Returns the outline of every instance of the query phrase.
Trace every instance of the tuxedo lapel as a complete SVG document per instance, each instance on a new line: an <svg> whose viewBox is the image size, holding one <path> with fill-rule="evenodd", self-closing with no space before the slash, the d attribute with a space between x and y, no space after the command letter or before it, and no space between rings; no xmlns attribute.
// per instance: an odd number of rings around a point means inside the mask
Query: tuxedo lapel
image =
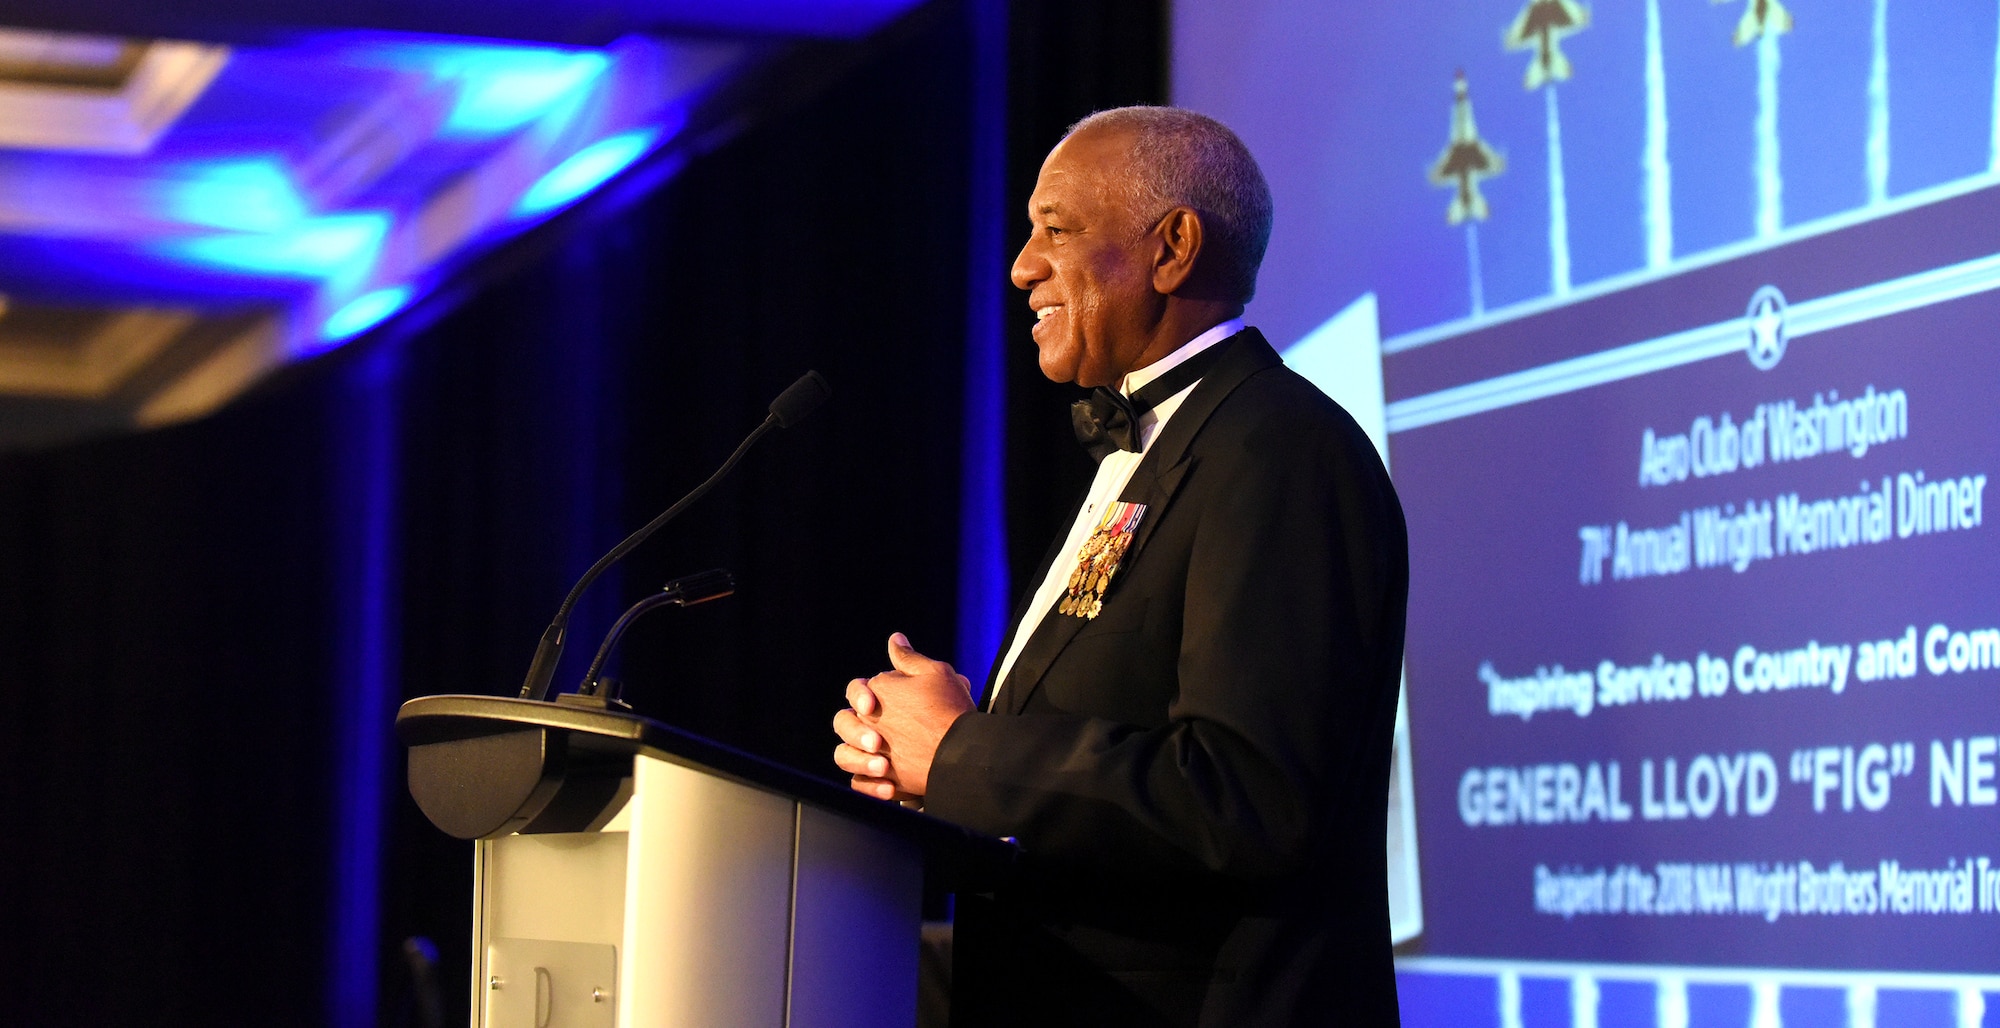
<svg viewBox="0 0 2000 1028"><path fill-rule="evenodd" d="M999 693L1001 684L997 677L1036 594L1054 562L1061 558L1060 550L1067 537L1067 532L1062 532L1052 541L1044 558L1037 566L1037 572L1012 613L1008 629L995 652L986 677L986 692L981 698L980 708L991 712L995 707L995 697Z"/></svg>
<svg viewBox="0 0 2000 1028"><path fill-rule="evenodd" d="M1027 700L1039 685L1049 666L1086 623L1085 618L1057 613L1053 604L1024 648L1009 676L1010 685L1001 691L1000 698L1004 709L1011 714L1021 714Z"/></svg>
<svg viewBox="0 0 2000 1028"><path fill-rule="evenodd" d="M1209 416L1232 391L1255 373L1282 362L1256 329L1247 329L1218 345L1230 347L1171 416L1158 439L1150 446L1119 500L1147 505L1109 589L1114 592L1133 566L1192 466L1191 445ZM1056 659L1087 622L1085 618L1060 614L1051 608L1023 649L999 694L1000 707L1009 713L1020 714ZM1076 557L1056 552L1044 566L1044 575L1054 562Z"/></svg>
<svg viewBox="0 0 2000 1028"><path fill-rule="evenodd" d="M1193 442L1211 414L1236 388L1257 372L1282 364L1282 360L1255 327L1246 329L1220 344L1230 347L1171 417L1161 435L1149 449L1134 482L1146 473L1148 468L1171 468L1183 464Z"/></svg>
<svg viewBox="0 0 2000 1028"><path fill-rule="evenodd" d="M1231 346L1173 415L1120 496L1121 501L1146 504L1146 511L1124 560L1128 563L1136 560L1193 465L1191 445L1211 414L1232 391L1254 373L1282 362L1257 330L1249 327L1223 344Z"/></svg>

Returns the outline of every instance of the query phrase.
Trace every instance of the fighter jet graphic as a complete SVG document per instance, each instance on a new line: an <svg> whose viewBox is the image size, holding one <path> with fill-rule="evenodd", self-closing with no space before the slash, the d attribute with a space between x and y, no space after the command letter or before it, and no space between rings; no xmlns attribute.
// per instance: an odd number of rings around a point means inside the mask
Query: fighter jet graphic
<svg viewBox="0 0 2000 1028"><path fill-rule="evenodd" d="M1482 221L1489 217L1488 205L1479 188L1479 181L1500 174L1505 168L1505 159L1480 138L1476 128L1465 73L1460 69L1454 78L1454 97L1449 142L1429 172L1429 180L1437 186L1455 188L1456 192L1447 212L1448 225L1459 225L1467 220Z"/></svg>
<svg viewBox="0 0 2000 1028"><path fill-rule="evenodd" d="M1571 64L1559 45L1561 39L1586 27L1589 22L1589 10L1573 0L1530 0L1504 34L1505 46L1511 50L1533 49L1536 53L1526 72L1525 87L1531 91L1547 83L1565 81L1571 77Z"/></svg>
<svg viewBox="0 0 2000 1028"><path fill-rule="evenodd" d="M1782 35L1792 30L1794 24L1792 14L1777 0L1747 0L1745 11L1736 28L1733 37L1734 45L1741 47L1766 35ZM1730 0L1711 0L1715 3L1726 3Z"/></svg>

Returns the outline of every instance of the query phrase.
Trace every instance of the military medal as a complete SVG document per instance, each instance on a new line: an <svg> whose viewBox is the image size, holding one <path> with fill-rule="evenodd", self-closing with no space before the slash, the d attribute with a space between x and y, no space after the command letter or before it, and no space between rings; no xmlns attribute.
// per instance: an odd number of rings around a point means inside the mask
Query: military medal
<svg viewBox="0 0 2000 1028"><path fill-rule="evenodd" d="M1057 606L1059 614L1093 619L1101 612L1103 597L1131 543L1133 534L1145 511L1145 504L1115 502L1110 504L1095 530L1079 551L1064 594Z"/></svg>

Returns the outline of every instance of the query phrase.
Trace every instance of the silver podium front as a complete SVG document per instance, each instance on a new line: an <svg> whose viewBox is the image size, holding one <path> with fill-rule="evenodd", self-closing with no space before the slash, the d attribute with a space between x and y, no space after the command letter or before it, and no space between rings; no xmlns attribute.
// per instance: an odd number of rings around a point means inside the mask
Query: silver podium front
<svg viewBox="0 0 2000 1028"><path fill-rule="evenodd" d="M921 906L926 873L942 888L988 888L1012 863L1013 847L601 704L540 702L476 696L433 696L408 701L398 716L398 732L410 749L410 792L438 828L474 842L472 1025L486 1028L600 1026L910 1026L915 1016Z"/></svg>

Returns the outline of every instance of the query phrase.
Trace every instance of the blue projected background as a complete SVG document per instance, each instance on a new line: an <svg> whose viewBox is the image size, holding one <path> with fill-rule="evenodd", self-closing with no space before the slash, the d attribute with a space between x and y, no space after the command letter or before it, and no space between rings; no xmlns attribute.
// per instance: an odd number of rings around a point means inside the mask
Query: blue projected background
<svg viewBox="0 0 2000 1028"><path fill-rule="evenodd" d="M1410 519L1413 576L1404 715L1389 850L1405 1022L1414 1025L2000 1025L2000 537L1986 510L2000 486L2000 4L1795 0L1332 4L1261 0L1175 10L1175 101L1221 117L1244 136L1271 178L1279 219L1250 318L1287 349L1287 359L1377 428Z"/></svg>

